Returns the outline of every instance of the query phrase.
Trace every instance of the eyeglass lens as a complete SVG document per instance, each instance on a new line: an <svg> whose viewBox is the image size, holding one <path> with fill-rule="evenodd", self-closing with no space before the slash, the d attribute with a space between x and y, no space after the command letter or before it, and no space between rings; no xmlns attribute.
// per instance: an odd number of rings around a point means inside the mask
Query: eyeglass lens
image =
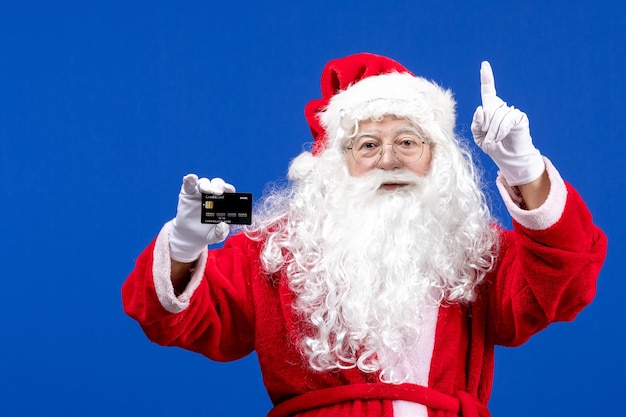
<svg viewBox="0 0 626 417"><path fill-rule="evenodd" d="M353 157L357 163L364 164L374 164L378 162L385 151L384 147L391 145L394 156L403 163L410 163L415 162L421 158L426 143L422 140L410 138L400 138L391 143L384 144L377 140L367 137L363 137L357 141L350 147Z"/></svg>

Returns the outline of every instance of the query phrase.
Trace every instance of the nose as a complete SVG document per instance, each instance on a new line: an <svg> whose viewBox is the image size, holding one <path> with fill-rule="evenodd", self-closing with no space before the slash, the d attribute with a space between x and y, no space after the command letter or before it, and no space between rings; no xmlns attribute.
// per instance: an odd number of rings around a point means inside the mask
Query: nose
<svg viewBox="0 0 626 417"><path fill-rule="evenodd" d="M393 144L389 143L390 144L384 144L381 146L380 157L376 163L376 167L380 169L389 170L398 168L402 166L402 162L397 158L393 149Z"/></svg>

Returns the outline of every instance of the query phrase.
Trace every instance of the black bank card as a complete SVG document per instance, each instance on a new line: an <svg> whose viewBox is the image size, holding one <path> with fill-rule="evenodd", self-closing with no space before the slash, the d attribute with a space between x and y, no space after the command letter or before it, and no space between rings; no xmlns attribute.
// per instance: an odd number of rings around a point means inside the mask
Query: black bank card
<svg viewBox="0 0 626 417"><path fill-rule="evenodd" d="M252 217L252 193L225 193L221 195L203 194L202 199L201 222L207 224L216 224L222 222L229 224L241 224L250 225Z"/></svg>

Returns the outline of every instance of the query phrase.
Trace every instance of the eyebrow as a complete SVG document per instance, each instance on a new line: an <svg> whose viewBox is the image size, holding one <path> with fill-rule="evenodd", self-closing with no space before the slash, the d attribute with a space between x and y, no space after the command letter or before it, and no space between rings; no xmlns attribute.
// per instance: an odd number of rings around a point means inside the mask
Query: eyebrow
<svg viewBox="0 0 626 417"><path fill-rule="evenodd" d="M414 135L418 137L423 137L418 130L412 127L406 126L401 126L396 129L394 133L396 137L399 135L407 133ZM355 138L356 139L369 136L378 138L382 135L380 130L369 130L367 131L363 131L356 135Z"/></svg>

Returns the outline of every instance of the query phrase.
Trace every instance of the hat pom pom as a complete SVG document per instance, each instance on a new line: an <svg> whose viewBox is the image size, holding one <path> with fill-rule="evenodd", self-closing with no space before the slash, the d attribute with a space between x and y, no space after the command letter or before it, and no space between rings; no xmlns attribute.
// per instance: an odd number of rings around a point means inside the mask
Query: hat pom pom
<svg viewBox="0 0 626 417"><path fill-rule="evenodd" d="M297 182L303 179L313 170L316 163L316 159L311 152L305 151L292 160L288 172L288 178L293 181Z"/></svg>

